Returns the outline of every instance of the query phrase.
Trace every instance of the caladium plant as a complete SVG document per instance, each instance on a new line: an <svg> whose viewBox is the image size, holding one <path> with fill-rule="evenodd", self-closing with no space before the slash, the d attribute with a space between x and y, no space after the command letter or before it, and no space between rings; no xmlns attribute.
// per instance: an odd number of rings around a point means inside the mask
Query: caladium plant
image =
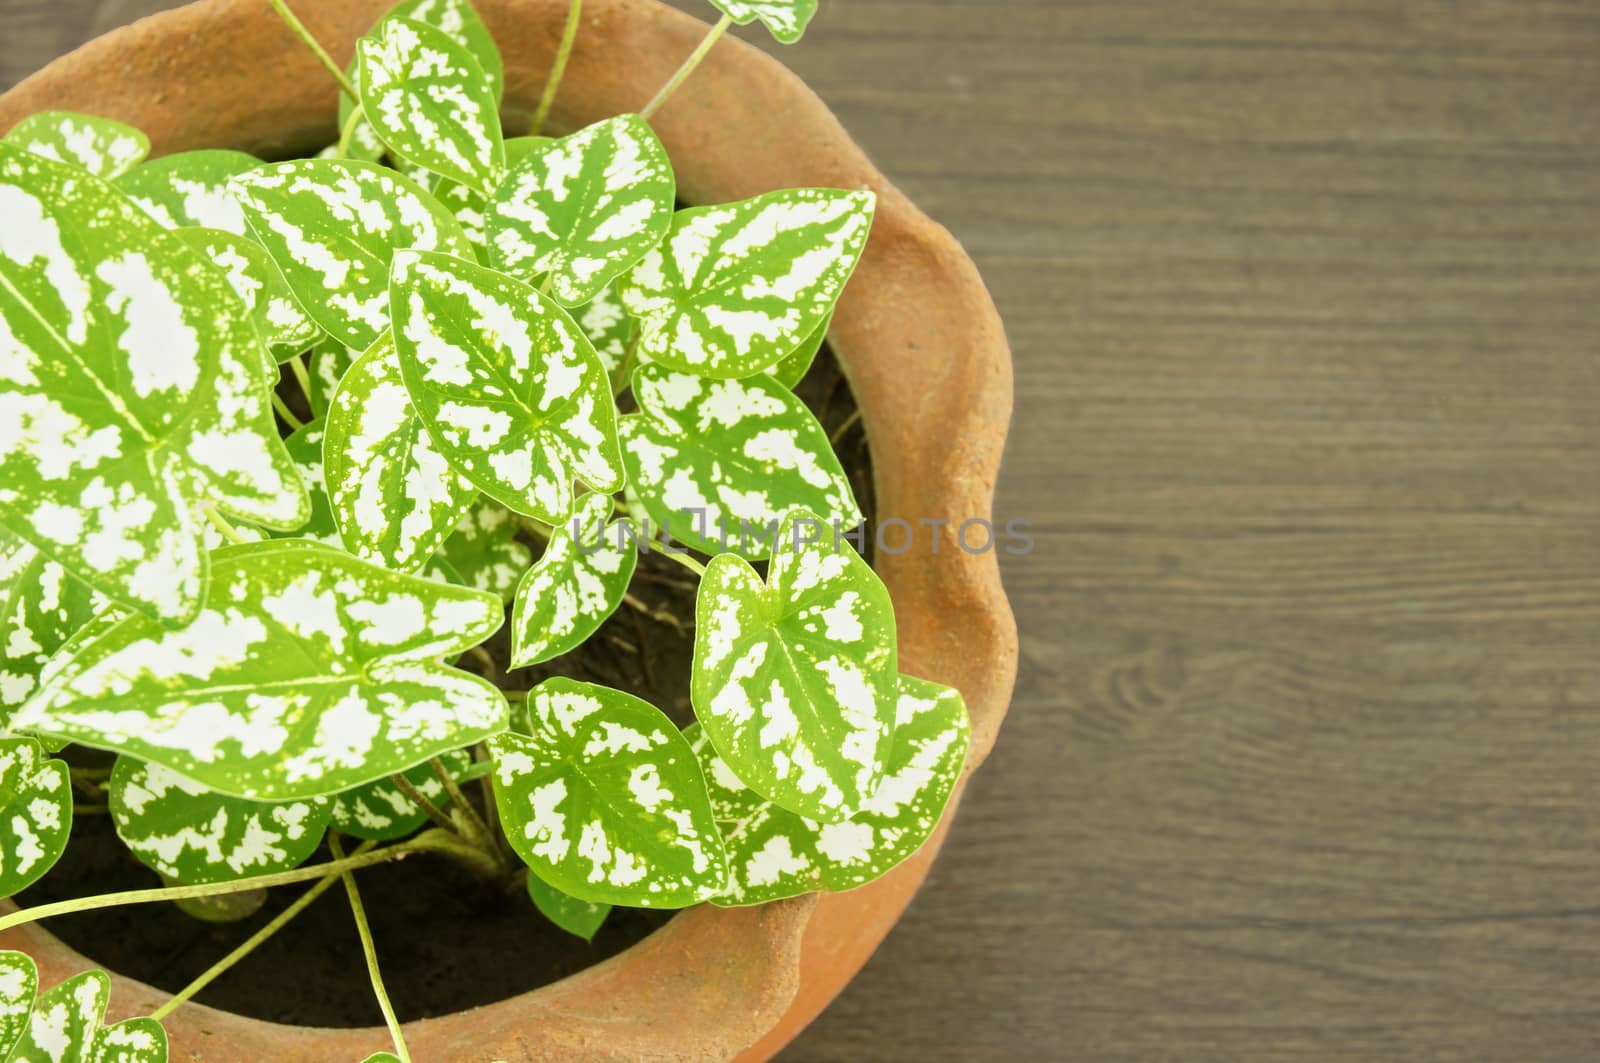
<svg viewBox="0 0 1600 1063"><path fill-rule="evenodd" d="M870 189L779 189L738 203L678 207L672 161L648 122L729 25L761 21L780 42L801 37L815 0L712 0L724 15L684 67L647 107L552 137L502 124L503 61L467 0L406 0L359 41L349 67L336 67L281 0L266 0L313 46L345 91L338 143L316 157L269 164L236 151L201 150L153 159L141 132L101 117L51 112L27 119L0 139L0 775L0 897L37 883L65 849L75 815L108 814L129 851L167 884L147 891L59 902L0 917L0 928L67 911L167 899L212 920L251 910L261 889L301 881L345 883L396 1053L409 1057L384 988L352 871L421 851L455 862L576 936L591 938L614 906L742 905L865 884L910 855L931 835L964 765L969 725L958 693L900 673L893 606L884 584L844 538L864 517L826 431L794 389L811 365L872 229ZM163 1060L161 1018L198 988L183 991L154 1016L105 1027L106 976L90 970L41 995L28 957L0 952L0 1059ZM695 631L687 720L615 687L560 676L517 690L516 671L573 654L622 610ZM694 616L664 615L630 588L652 553L700 579ZM579 24L577 0L535 124L542 126Z"/></svg>

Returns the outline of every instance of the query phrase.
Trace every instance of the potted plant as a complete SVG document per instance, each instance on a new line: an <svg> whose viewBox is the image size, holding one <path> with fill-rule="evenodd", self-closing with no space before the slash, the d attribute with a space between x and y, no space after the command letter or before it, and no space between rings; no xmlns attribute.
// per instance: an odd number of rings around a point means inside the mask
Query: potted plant
<svg viewBox="0 0 1600 1063"><path fill-rule="evenodd" d="M988 746L1009 692L1016 651L989 538L975 550L966 527L984 524L1010 396L1003 338L968 262L861 161L814 100L750 49L713 46L731 23L761 20L780 41L798 40L815 4L716 1L724 17L695 42L692 19L632 1L468 5L460 0L341 5L303 23L281 0L201 4L106 39L0 99L0 425L0 516L7 597L0 767L0 895L36 884L65 849L76 802L104 806L124 844L167 885L26 907L1 917L0 1041L9 1057L176 1058L359 1059L383 1040L374 1031L306 1032L212 1012L83 966L35 925L56 914L157 901L183 902L219 918L266 889L308 882L308 892L240 949L287 925L317 892L344 888L395 1057L707 1058L769 1053L826 1002L886 931L933 854L946 803ZM448 863L581 936L613 905L687 911L622 956L525 998L402 1027L389 1003L355 872L402 859ZM619 610L650 624L692 624L691 726L596 677L517 679L580 648ZM793 390L830 333L873 433L880 509L922 542L881 542L876 573L859 554L861 507L826 432ZM678 617L629 586L642 561L681 569L694 615ZM291 155L332 118L331 86L342 93L336 142L316 156L270 163L228 149L274 143ZM779 181L794 151L837 180ZM324 48L353 43L349 66Z"/></svg>

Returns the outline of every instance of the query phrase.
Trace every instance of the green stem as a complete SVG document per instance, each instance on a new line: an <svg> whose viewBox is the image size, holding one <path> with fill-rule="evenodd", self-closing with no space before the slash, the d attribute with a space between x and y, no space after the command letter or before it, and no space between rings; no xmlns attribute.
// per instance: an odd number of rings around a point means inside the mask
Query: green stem
<svg viewBox="0 0 1600 1063"><path fill-rule="evenodd" d="M390 778L391 783L398 789L432 821L438 826L453 833L459 833L452 820L402 773L394 773Z"/></svg>
<svg viewBox="0 0 1600 1063"><path fill-rule="evenodd" d="M300 421L281 396L273 391L271 398L273 406L278 415L291 429L296 431L304 427L304 422Z"/></svg>
<svg viewBox="0 0 1600 1063"><path fill-rule="evenodd" d="M344 884L360 938L373 991L391 1034L396 1054L403 1063L412 1063L403 1032L384 984L372 935L358 888L353 876L347 872L341 872L340 876ZM330 849L337 858L342 855L342 847L336 835L329 835Z"/></svg>
<svg viewBox="0 0 1600 1063"><path fill-rule="evenodd" d="M850 429L861 420L861 413L859 409L851 414L835 431L830 438L830 444L835 450Z"/></svg>
<svg viewBox="0 0 1600 1063"><path fill-rule="evenodd" d="M48 918L120 906L218 896L310 881L326 876L402 859L413 852L446 850L448 846L422 835L410 841L363 854L283 872L201 885L125 891L71 899L19 910L0 918L0 932Z"/></svg>
<svg viewBox="0 0 1600 1063"><path fill-rule="evenodd" d="M349 81L344 72L336 63L300 20L287 6L284 0L268 0L268 2L289 27L310 49L322 64L335 79L344 93L352 100L359 103L359 95Z"/></svg>
<svg viewBox="0 0 1600 1063"><path fill-rule="evenodd" d="M482 818L470 803L445 764L439 757L429 760L433 770L444 786L453 806L458 809L479 849L490 854L496 865L502 865L502 858L493 834Z"/></svg>
<svg viewBox="0 0 1600 1063"><path fill-rule="evenodd" d="M247 957L257 948L286 926L340 879L340 875L335 873L326 875L291 904L237 947L202 973L160 1007L151 1013L150 1017L159 1022ZM353 856L363 855L377 845L376 841L366 841L353 852Z"/></svg>
<svg viewBox="0 0 1600 1063"><path fill-rule="evenodd" d="M681 553L666 549L658 549L653 552L669 559L699 576L703 577L707 567L686 553Z"/></svg>
<svg viewBox="0 0 1600 1063"><path fill-rule="evenodd" d="M355 131L359 126L364 117L364 109L359 106L353 110L341 131L336 153L336 158L343 159L348 158Z"/></svg>
<svg viewBox="0 0 1600 1063"><path fill-rule="evenodd" d="M638 346L640 334L636 333L626 350L624 356L612 378L611 387L614 399L618 397L630 386L630 375L636 360Z"/></svg>
<svg viewBox="0 0 1600 1063"><path fill-rule="evenodd" d="M579 26L583 0L571 0L562 38L540 100L531 131L532 137L541 135L565 72Z"/></svg>
<svg viewBox="0 0 1600 1063"><path fill-rule="evenodd" d="M714 25L700 44L668 82L640 112L641 117L648 121L697 68L711 49L726 32L732 24L732 17L725 15Z"/></svg>
<svg viewBox="0 0 1600 1063"><path fill-rule="evenodd" d="M230 542L236 544L251 542L239 532L222 514L213 504L207 503L203 507L204 514L217 530Z"/></svg>
<svg viewBox="0 0 1600 1063"><path fill-rule="evenodd" d="M312 383L309 372L302 355L297 355L286 363L310 406L312 398Z"/></svg>
<svg viewBox="0 0 1600 1063"><path fill-rule="evenodd" d="M549 525L528 516L521 516L521 524L530 532L542 540L548 542L554 533L554 529Z"/></svg>

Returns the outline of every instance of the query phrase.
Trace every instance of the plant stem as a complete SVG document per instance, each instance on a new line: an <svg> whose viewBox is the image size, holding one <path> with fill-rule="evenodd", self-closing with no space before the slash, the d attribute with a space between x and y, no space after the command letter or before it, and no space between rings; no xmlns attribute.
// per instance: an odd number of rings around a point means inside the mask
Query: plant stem
<svg viewBox="0 0 1600 1063"><path fill-rule="evenodd" d="M438 826L453 833L460 833L453 821L402 773L396 773L390 776L390 781L394 785Z"/></svg>
<svg viewBox="0 0 1600 1063"><path fill-rule="evenodd" d="M429 761L436 775L442 782L453 806L459 809L461 814L479 847L492 855L496 864L502 864L502 858L493 834L482 818L469 802L447 767L440 758L434 757Z"/></svg>
<svg viewBox="0 0 1600 1063"><path fill-rule="evenodd" d="M531 517L521 516L521 524L530 532L542 540L548 542L553 535L554 529L550 526Z"/></svg>
<svg viewBox="0 0 1600 1063"><path fill-rule="evenodd" d="M293 430L298 430L304 427L304 423L298 419L282 397L273 391L271 398L273 406L279 417Z"/></svg>
<svg viewBox="0 0 1600 1063"><path fill-rule="evenodd" d="M685 552L682 553L667 549L661 549L653 551L656 555L668 558L691 572L703 577L706 571L706 566Z"/></svg>
<svg viewBox="0 0 1600 1063"><path fill-rule="evenodd" d="M363 107L357 106L350 115L341 131L335 156L339 159L347 159L355 132L365 116Z"/></svg>
<svg viewBox="0 0 1600 1063"><path fill-rule="evenodd" d="M498 807L494 797L492 771L479 777L480 788L484 805L484 816L497 848L502 832L499 820ZM478 743L473 752L475 763L490 760L485 743Z"/></svg>
<svg viewBox="0 0 1600 1063"><path fill-rule="evenodd" d="M835 431L830 438L831 445L835 450L844 437L861 419L861 413L859 409L851 414Z"/></svg>
<svg viewBox="0 0 1600 1063"><path fill-rule="evenodd" d="M76 898L18 910L0 918L0 932L52 917L121 906L225 895L315 880L325 876L401 859L416 851L445 851L448 847L425 835L404 843L343 859L282 872L202 885L123 891L82 898Z"/></svg>
<svg viewBox="0 0 1600 1063"><path fill-rule="evenodd" d="M340 877L344 884L360 938L374 994L390 1031L396 1054L403 1063L411 1063L403 1032L383 982L374 942L359 891L353 876L347 872L341 872ZM336 835L329 834L329 848L337 858L342 856L342 847Z"/></svg>
<svg viewBox="0 0 1600 1063"><path fill-rule="evenodd" d="M571 0L562 38L549 73L533 123L530 136L542 135L543 128L554 102L570 56L580 23L582 0Z"/></svg>
<svg viewBox="0 0 1600 1063"><path fill-rule="evenodd" d="M618 397L629 387L631 371L635 363L640 334L636 333L626 350L625 354L612 378L611 385L614 398Z"/></svg>
<svg viewBox="0 0 1600 1063"><path fill-rule="evenodd" d="M340 874L334 873L325 876L270 921L259 929L245 941L202 973L149 1016L158 1022L203 990L212 982L235 966L294 919L340 879ZM353 852L353 856L363 855L377 845L376 841L366 841Z"/></svg>
<svg viewBox="0 0 1600 1063"><path fill-rule="evenodd" d="M312 398L312 383L308 369L304 361L303 355L295 355L287 364L309 405Z"/></svg>
<svg viewBox="0 0 1600 1063"><path fill-rule="evenodd" d="M250 541L239 532L222 514L213 504L207 503L203 506L204 514L217 530L230 542L236 544L242 544Z"/></svg>
<svg viewBox="0 0 1600 1063"><path fill-rule="evenodd" d="M668 82L640 112L642 118L649 120L672 95L690 76L732 24L732 17L725 15L714 25L700 44Z"/></svg>
<svg viewBox="0 0 1600 1063"><path fill-rule="evenodd" d="M653 620L667 624L681 633L688 630L681 619L664 610L658 610L639 599L630 593L624 593L623 603L637 612Z"/></svg>
<svg viewBox="0 0 1600 1063"><path fill-rule="evenodd" d="M344 93L352 100L359 103L359 95L351 84L343 71L314 37L300 20L287 6L284 0L268 0L268 2L289 27L310 49L322 64L335 79Z"/></svg>

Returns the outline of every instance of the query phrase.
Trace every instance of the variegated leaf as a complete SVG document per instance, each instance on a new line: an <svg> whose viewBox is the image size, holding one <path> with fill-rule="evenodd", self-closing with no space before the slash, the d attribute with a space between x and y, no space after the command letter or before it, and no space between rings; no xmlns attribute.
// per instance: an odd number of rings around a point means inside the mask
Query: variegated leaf
<svg viewBox="0 0 1600 1063"><path fill-rule="evenodd" d="M802 344L795 352L767 370L767 374L791 391L795 389L808 373L825 341L832 319L831 313Z"/></svg>
<svg viewBox="0 0 1600 1063"><path fill-rule="evenodd" d="M526 889L529 897L540 912L559 928L586 941L591 941L612 910L612 905L592 903L575 898L550 885L529 870L526 881Z"/></svg>
<svg viewBox="0 0 1600 1063"><path fill-rule="evenodd" d="M227 273L231 286L248 308L269 353L276 363L282 363L309 349L324 334L302 308L269 255L256 241L218 230L200 228L187 228L177 231L177 236Z"/></svg>
<svg viewBox="0 0 1600 1063"><path fill-rule="evenodd" d="M386 332L344 375L329 410L324 448L324 471L330 501L345 546L358 557L404 572L418 571L438 551L477 498L477 489L452 469L433 442L407 392L391 333Z"/></svg>
<svg viewBox="0 0 1600 1063"><path fill-rule="evenodd" d="M572 314L599 355L608 375L614 377L627 358L628 352L638 336L638 324L626 311L617 295L614 285L605 289L590 303L574 310Z"/></svg>
<svg viewBox="0 0 1600 1063"><path fill-rule="evenodd" d="M744 821L763 809L772 807L768 800L747 787L715 750L700 723L696 721L683 728L683 734L695 752L707 780L709 796L715 818L719 824L730 824Z"/></svg>
<svg viewBox="0 0 1600 1063"><path fill-rule="evenodd" d="M36 688L41 669L72 635L89 622L95 611L95 595L86 585L69 575L62 566L26 544L0 533L0 730L7 727L11 711L23 703Z"/></svg>
<svg viewBox="0 0 1600 1063"><path fill-rule="evenodd" d="M110 812L120 837L142 863L171 881L187 885L226 881L291 869L304 862L318 848L330 820L330 802L323 798L264 804L216 793L161 766L123 755L117 761L109 785Z"/></svg>
<svg viewBox="0 0 1600 1063"><path fill-rule="evenodd" d="M72 795L67 766L63 761L48 758L39 742L31 738L0 738L0 897L10 897L38 880L52 867L65 849L72 824Z"/></svg>
<svg viewBox="0 0 1600 1063"><path fill-rule="evenodd" d="M253 156L238 151L206 149L176 154L145 162L118 178L116 185L156 221L168 228L201 227L219 230L243 237L251 235L242 210L229 188L232 178L260 167L263 163Z"/></svg>
<svg viewBox="0 0 1600 1063"><path fill-rule="evenodd" d="M492 34L468 0L404 0L386 12L384 18L403 18L421 22L443 31L470 50L494 92L497 103L504 98L504 69L503 58ZM357 104L346 96L340 95L340 128L342 128ZM358 55L346 69L352 83L360 79L360 64ZM381 20L368 34L376 36L382 28ZM381 156L383 150L380 143L375 158Z"/></svg>
<svg viewBox="0 0 1600 1063"><path fill-rule="evenodd" d="M491 740L496 802L508 840L533 873L566 894L592 903L680 909L721 892L726 882L725 856L710 808L703 774L687 741L660 710L624 692L562 678L546 679L529 696L532 736L508 733Z"/></svg>
<svg viewBox="0 0 1600 1063"><path fill-rule="evenodd" d="M712 380L651 365L635 370L633 389L642 412L622 417L618 425L630 481L656 524L670 530L675 539L708 553L732 552L754 559L768 557L777 523L792 509L803 508L850 529L862 519L848 479L821 425L801 400L770 376L760 375L741 380Z"/></svg>
<svg viewBox="0 0 1600 1063"><path fill-rule="evenodd" d="M5 135L4 142L35 155L78 168L103 179L110 180L128 171L149 155L150 143L144 133L133 127L113 120L70 112L48 111L34 114L22 120Z"/></svg>
<svg viewBox="0 0 1600 1063"><path fill-rule="evenodd" d="M74 170L0 145L0 327L0 522L105 594L171 624L189 621L200 607L206 562L191 506L206 496L236 515L272 527L297 527L308 515L305 491L280 441L266 395L269 361L244 308L223 274L110 186Z"/></svg>
<svg viewBox="0 0 1600 1063"><path fill-rule="evenodd" d="M255 234L273 257L302 306L334 338L357 350L368 350L389 325L389 277L392 258L400 250L436 251L471 258L472 247L453 217L414 181L372 163L349 160L301 160L268 166L240 176L231 185Z"/></svg>
<svg viewBox="0 0 1600 1063"><path fill-rule="evenodd" d="M719 814L730 859L730 889L714 901L723 905L750 905L816 891L843 891L856 888L883 875L916 852L935 830L963 768L970 737L970 724L959 692L903 675L899 679L895 738L883 780L855 814L841 822L818 823L777 807L747 789L740 791L747 806L727 808L739 814L725 819ZM737 778L705 740L694 744L708 777L737 783Z"/></svg>
<svg viewBox="0 0 1600 1063"><path fill-rule="evenodd" d="M491 261L504 272L531 281L542 281L542 289L563 306L575 307L593 301L615 278L661 241L672 223L676 181L664 148L646 121L636 115L628 114L598 122L576 133L536 147L516 166L493 196L486 215Z"/></svg>
<svg viewBox="0 0 1600 1063"><path fill-rule="evenodd" d="M343 376L360 352L353 351L338 340L329 339L320 344L312 354L309 367L309 373L312 385L308 399L314 418L325 418L330 403Z"/></svg>
<svg viewBox="0 0 1600 1063"><path fill-rule="evenodd" d="M356 45L360 64L358 85L366 120L393 152L430 171L490 194L505 173L506 159L498 112L498 96L472 52L444 31L420 21L390 15Z"/></svg>
<svg viewBox="0 0 1600 1063"><path fill-rule="evenodd" d="M310 495L310 516L307 522L294 531L274 534L275 538L300 538L312 540L341 549L345 547L327 493L323 472L324 428L322 420L314 420L291 434L285 441L286 449L299 468Z"/></svg>
<svg viewBox="0 0 1600 1063"><path fill-rule="evenodd" d="M700 584L696 612L695 653L691 691L696 714L717 751L748 786L781 807L818 821L837 822L859 810L882 778L895 726L897 649L893 607L884 584L849 544L835 540L832 529L810 514L793 513L781 525L765 586L747 562L729 553L713 558Z"/></svg>
<svg viewBox="0 0 1600 1063"><path fill-rule="evenodd" d="M426 823L429 816L389 779L385 778L336 795L332 802L332 823L342 832L364 840L390 841L410 835ZM447 804L444 784L430 764L425 763L406 771L404 775L421 793L436 805ZM464 750L450 750L439 757L454 777L459 778L472 764L471 754Z"/></svg>
<svg viewBox="0 0 1600 1063"><path fill-rule="evenodd" d="M62 667L18 715L18 724L52 736L122 752L162 765L219 793L262 801L288 801L336 793L414 766L446 750L461 748L505 729L509 710L500 692L481 679L437 663L482 642L504 622L503 605L493 596L384 570L329 547L303 540L281 540L216 550L208 605L192 624L173 632L134 616L74 648L74 660Z"/></svg>
<svg viewBox="0 0 1600 1063"><path fill-rule="evenodd" d="M468 511L441 549L436 559L444 561L465 585L496 595L509 605L520 581L532 562L531 550L517 539L520 522L515 514L491 500L480 498Z"/></svg>
<svg viewBox="0 0 1600 1063"><path fill-rule="evenodd" d="M616 432L616 412L606 373L591 345L567 313L527 285L465 261L434 254L403 256L396 264L393 296L397 343L406 387L432 436L452 465L485 493L515 511L553 524L572 510L575 478L604 493L619 489L623 474Z"/></svg>
<svg viewBox="0 0 1600 1063"><path fill-rule="evenodd" d="M527 667L567 653L588 639L623 601L637 561L636 533L626 520L608 524L614 508L612 496L590 492L578 499L573 514L554 528L543 555L527 573L516 592L512 623L512 668Z"/></svg>
<svg viewBox="0 0 1600 1063"><path fill-rule="evenodd" d="M103 1024L110 993L110 977L96 969L70 977L42 995L37 995L38 975L33 960L22 952L0 952L0 1058L10 1063L168 1063L168 1046L165 1031L154 1018L136 1017L107 1027Z"/></svg>
<svg viewBox="0 0 1600 1063"><path fill-rule="evenodd" d="M735 204L687 209L676 213L669 236L622 277L618 292L626 308L641 321L640 358L708 377L743 378L774 366L793 353L828 319L865 246L875 204L873 193L821 189L800 189L775 192Z"/></svg>
<svg viewBox="0 0 1600 1063"><path fill-rule="evenodd" d="M800 40L817 9L817 0L709 0L712 4L739 25L747 25L759 19L777 41L784 44L793 44Z"/></svg>
<svg viewBox="0 0 1600 1063"><path fill-rule="evenodd" d="M479 251L481 260L487 260L487 213L490 196L470 186L446 179L440 179L434 189L434 195L457 219L469 239ZM504 142L508 166L514 167L536 148L551 141L550 137L512 137Z"/></svg>

